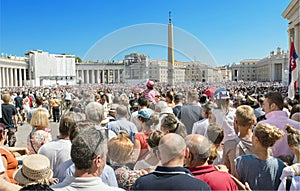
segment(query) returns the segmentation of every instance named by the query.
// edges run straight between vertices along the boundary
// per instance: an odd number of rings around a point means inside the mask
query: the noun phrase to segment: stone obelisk
[[[171,19],[171,12],[169,12],[169,16],[168,31],[168,83],[170,86],[174,86],[175,77],[174,72],[174,52],[173,35],[173,27]]]

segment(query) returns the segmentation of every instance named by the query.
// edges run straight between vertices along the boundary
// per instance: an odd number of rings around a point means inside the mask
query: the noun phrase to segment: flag
[[[291,42],[290,54],[289,61],[289,75],[288,92],[288,96],[290,99],[294,99],[295,95],[295,90],[298,77],[298,72],[297,59],[298,57],[295,50],[294,43],[295,42]]]

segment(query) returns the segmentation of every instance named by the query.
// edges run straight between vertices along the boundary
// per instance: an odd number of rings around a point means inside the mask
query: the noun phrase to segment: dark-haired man
[[[70,190],[85,191],[103,190],[110,191],[121,191],[124,189],[109,186],[102,182],[101,178],[99,177],[102,173],[106,163],[107,147],[107,140],[104,131],[100,131],[96,129],[94,124],[92,124],[82,131],[80,131],[76,137],[72,140],[71,155],[72,160],[75,166],[75,171],[74,176],[67,176],[64,181],[51,187],[55,190],[64,191]]]
[[[290,149],[287,142],[287,134],[285,128],[288,123],[297,129],[300,129],[300,122],[299,122],[289,119],[287,114],[284,110],[283,112],[284,101],[282,96],[280,92],[268,92],[265,96],[264,102],[262,107],[265,113],[266,120],[261,121],[257,124],[263,123],[267,123],[273,125],[274,125],[281,130],[285,132],[285,134],[283,138],[277,141],[276,142],[274,146],[272,148],[273,155],[274,157],[278,157],[293,156],[293,152]]]
[[[41,96],[37,96],[35,100],[36,104],[36,108],[30,110],[30,112],[29,112],[27,117],[27,121],[29,124],[34,113],[37,109],[43,109],[47,111],[49,111],[43,107],[42,108],[43,102],[43,98]]]
[[[5,93],[3,94],[2,95],[2,99],[4,103],[3,103],[1,108],[2,110],[2,117],[0,120],[0,122],[4,124],[6,129],[8,130],[7,137],[8,144],[11,148],[12,147],[14,146],[16,142],[16,138],[15,133],[17,130],[17,111],[14,105],[10,104],[11,97],[9,93]]]

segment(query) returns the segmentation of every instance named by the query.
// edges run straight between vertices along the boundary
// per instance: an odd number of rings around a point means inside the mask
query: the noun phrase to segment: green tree
[[[82,59],[79,57],[77,57],[74,59],[78,61],[78,63],[82,63]]]

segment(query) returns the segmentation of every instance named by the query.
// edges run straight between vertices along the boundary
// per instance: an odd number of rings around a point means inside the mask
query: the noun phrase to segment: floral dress
[[[119,187],[124,189],[127,190],[132,190],[133,186],[138,178],[143,175],[141,171],[142,170],[132,170],[128,167],[124,165],[113,164],[110,166],[114,169],[117,181]]]
[[[29,135],[27,139],[27,147],[29,151],[29,154],[36,154],[41,146],[48,142],[52,141],[52,137],[50,133],[48,131],[44,130],[37,130],[34,128]]]

